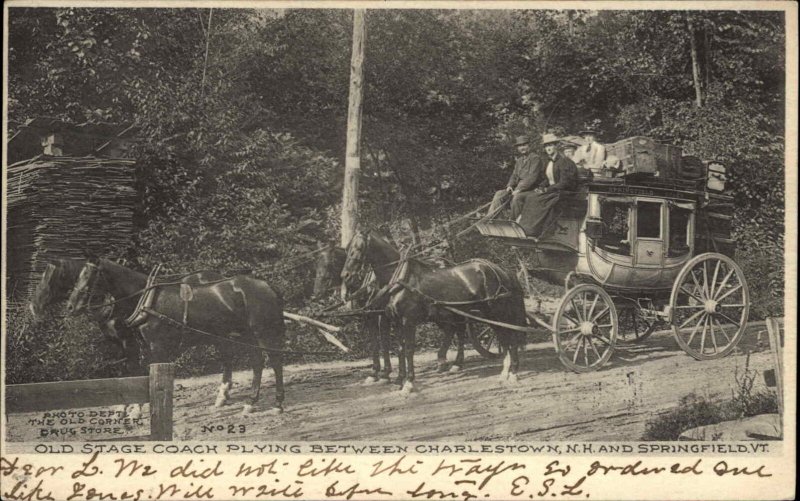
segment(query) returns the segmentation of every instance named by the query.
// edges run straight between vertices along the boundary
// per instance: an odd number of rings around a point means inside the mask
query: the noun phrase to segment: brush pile
[[[8,274],[7,293],[10,300],[24,302],[32,293],[49,259],[86,256],[89,251],[103,256],[111,249],[129,245],[133,232],[133,213],[137,195],[134,184],[134,161],[127,159],[40,156],[9,166],[6,191],[8,214]]]

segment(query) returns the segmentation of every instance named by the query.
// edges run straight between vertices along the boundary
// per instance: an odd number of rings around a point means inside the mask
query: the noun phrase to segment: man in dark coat
[[[515,166],[505,189],[496,192],[487,215],[494,215],[508,196],[512,196],[511,207],[511,218],[516,219],[521,212],[525,196],[543,183],[544,179],[543,163],[541,157],[532,152],[530,146],[530,139],[526,136],[517,136],[515,143],[518,154],[515,160]]]
[[[574,162],[558,151],[559,138],[552,134],[544,134],[542,142],[546,153],[544,175],[544,186],[535,189],[530,195],[526,196],[519,223],[527,235],[538,238],[550,225],[555,215],[554,212],[555,206],[564,193],[576,190],[578,178],[577,168]]]

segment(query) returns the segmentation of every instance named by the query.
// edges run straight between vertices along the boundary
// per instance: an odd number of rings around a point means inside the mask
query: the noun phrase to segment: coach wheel
[[[561,300],[553,320],[553,340],[560,360],[568,368],[577,372],[587,372],[596,370],[605,364],[612,355],[617,337],[618,325],[617,311],[611,297],[601,288],[592,284],[580,284],[569,290]]]
[[[675,281],[670,300],[671,322],[674,336],[683,350],[696,359],[705,360],[720,358],[734,350],[744,333],[748,317],[750,304],[748,287],[742,270],[730,257],[716,253],[706,253],[695,257],[686,264]]]
[[[474,322],[467,322],[466,326],[467,332],[473,347],[482,357],[489,359],[499,359],[504,353],[500,345],[496,334],[494,330],[491,326],[485,324]]]

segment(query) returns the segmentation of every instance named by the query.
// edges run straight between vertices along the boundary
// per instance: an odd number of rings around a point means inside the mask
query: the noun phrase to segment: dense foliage
[[[753,283],[758,315],[781,314],[783,290],[784,176],[784,18],[781,12],[555,11],[483,11],[375,10],[367,14],[362,176],[362,220],[374,224],[386,223],[399,233],[431,226],[484,201],[506,180],[510,158],[507,138],[516,133],[574,132],[585,123],[600,119],[607,143],[630,135],[645,135],[682,146],[685,152],[726,161],[733,168],[731,186],[737,204],[735,231],[746,271],[769,279]],[[249,267],[275,283],[293,306],[304,305],[310,283],[309,269],[270,273],[301,253],[337,237],[353,15],[347,10],[314,10],[11,8],[9,12],[9,127],[12,134],[26,118],[44,115],[76,121],[109,121],[132,124],[137,130],[138,181],[142,198],[137,219],[138,233],[124,259],[143,270],[160,261],[176,272],[204,268],[227,271]],[[465,241],[458,250],[463,258],[487,249],[484,244]]]

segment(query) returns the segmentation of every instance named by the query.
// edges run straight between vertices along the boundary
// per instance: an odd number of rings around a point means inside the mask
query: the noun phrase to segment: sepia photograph
[[[796,5],[779,2],[684,3],[657,10],[647,4],[450,3],[160,3],[152,5],[10,1],[4,6],[3,305],[2,425],[4,498],[46,499],[38,474],[23,484],[8,453],[95,453],[82,470],[109,450],[169,454],[218,454],[369,454],[365,465],[396,454],[561,455],[615,454],[726,455],[776,457],[794,450],[797,148]],[[415,480],[408,490],[331,484],[313,499],[530,499],[550,496],[548,478],[521,477],[508,462],[504,491],[486,485],[503,467],[461,492],[427,491]],[[666,472],[772,478],[765,466],[698,461]],[[217,499],[302,498],[287,487],[257,494],[236,486],[216,492]],[[205,499],[202,489],[176,486],[151,493],[150,499]],[[584,478],[616,471],[650,474],[645,466],[614,466],[588,461]],[[575,498],[583,479],[572,478],[555,496]],[[333,459],[325,473],[348,474]]]

